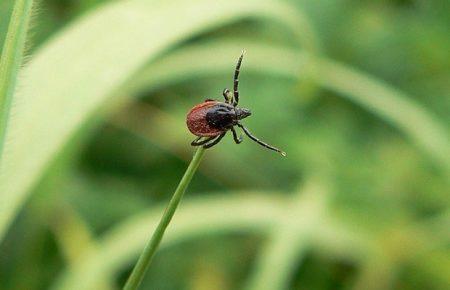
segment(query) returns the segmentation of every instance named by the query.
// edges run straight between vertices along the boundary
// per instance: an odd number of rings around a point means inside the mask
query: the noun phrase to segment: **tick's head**
[[[238,120],[244,119],[245,118],[251,115],[251,111],[249,109],[243,108],[238,108],[236,107],[235,109]]]

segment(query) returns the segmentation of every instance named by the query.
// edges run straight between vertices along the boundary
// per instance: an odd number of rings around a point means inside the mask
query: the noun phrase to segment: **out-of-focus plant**
[[[419,2],[415,1],[237,1],[82,0],[78,1],[40,1],[30,40],[30,57],[19,75],[8,124],[4,160],[0,174],[0,289],[114,289],[125,282],[137,255],[156,226],[169,192],[191,156],[185,121],[186,110],[206,97],[214,98],[231,79],[232,63],[243,47],[248,51],[242,90],[246,104],[254,110],[254,118],[246,122],[275,142],[286,145],[290,157],[280,164],[261,154],[247,142],[234,147],[226,140],[207,155],[198,173],[201,177],[192,181],[192,192],[178,212],[162,243],[161,257],[156,257],[143,286],[159,289],[410,289],[444,289],[449,283],[449,210],[450,142],[448,134],[448,53],[446,1]],[[14,0],[0,2],[0,32],[4,32]]]
[[[5,169],[0,176],[0,185],[5,194],[1,196],[0,204],[4,207],[0,213],[0,234],[4,232],[21,203],[25,201],[26,194],[47,165],[75,131],[95,113],[102,103],[108,100],[108,104],[101,110],[111,110],[124,102],[122,96],[127,83],[138,73],[145,63],[172,45],[190,36],[220,24],[231,23],[245,17],[266,17],[273,18],[293,28],[298,24],[296,15],[286,6],[270,1],[252,1],[240,2],[224,1],[212,6],[215,10],[211,10],[209,1],[198,1],[194,3],[181,2],[175,11],[172,3],[159,3],[155,9],[154,3],[137,0],[135,1],[121,1],[111,4],[69,28],[35,55],[24,71],[25,78],[19,84],[19,89],[16,94],[17,104],[13,109],[12,115],[17,116],[8,131],[8,153],[4,159]],[[28,140],[35,141],[32,155],[28,146]],[[34,120],[44,117],[40,123]],[[174,23],[171,18],[178,19]],[[222,13],[224,9],[229,13]],[[65,112],[62,119],[61,112]],[[180,15],[175,17],[174,12]]]
[[[14,6],[0,58],[0,166],[1,164],[1,158],[5,140],[4,139],[13,95],[15,88],[19,68],[22,62],[26,37],[33,1],[31,0],[19,0],[15,2]]]

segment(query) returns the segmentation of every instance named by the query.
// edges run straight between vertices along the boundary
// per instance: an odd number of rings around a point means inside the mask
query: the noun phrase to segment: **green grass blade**
[[[237,0],[218,0],[213,6],[209,0],[158,2],[135,0],[112,2],[77,21],[54,37],[52,41],[43,46],[25,68],[22,77],[19,81],[12,113],[15,117],[8,128],[4,164],[7,169],[0,171],[0,238],[4,236],[5,231],[20,207],[27,197],[27,193],[43,174],[47,166],[76,132],[106,104],[111,107],[117,104],[121,99],[114,98],[123,87],[148,61],[156,58],[161,52],[194,35],[246,18],[258,18],[271,19],[283,23],[293,31],[297,31],[295,9],[276,1],[266,0],[241,1]],[[173,9],[175,2],[177,9]]]
[[[317,75],[318,82],[324,87],[338,93],[342,96],[360,105],[373,112],[405,133],[410,139],[431,156],[435,163],[442,166],[448,175],[450,175],[450,140],[446,128],[442,125],[422,106],[416,103],[413,98],[393,87],[369,75],[357,70],[330,60],[319,60],[319,65],[320,71]]]
[[[33,2],[32,0],[17,0],[15,2],[8,29],[3,48],[0,59],[0,168],[1,166],[2,155],[5,139],[5,135],[8,122],[10,109],[14,92],[16,85],[16,81],[19,70],[22,63],[23,56],[26,38]]]
[[[226,39],[209,43],[186,46],[150,64],[143,69],[137,78],[130,83],[128,89],[129,94],[138,94],[166,86],[169,84],[193,79],[200,78],[214,74],[223,74],[233,70],[233,63],[229,61],[236,58],[236,52],[239,52],[239,47],[244,47],[246,51],[244,67],[246,73],[257,73],[265,75],[269,75],[282,76],[296,80],[304,75],[303,69],[310,61],[307,54],[289,48],[285,48],[278,46],[273,46],[252,41],[237,39]],[[209,53],[212,51],[216,52],[213,54]]]
[[[178,206],[200,163],[205,152],[205,150],[201,145],[195,152],[193,158],[175,191],[157,226],[150,239],[139,258],[123,289],[126,290],[136,290],[141,283],[161,242],[169,224],[173,217]]]

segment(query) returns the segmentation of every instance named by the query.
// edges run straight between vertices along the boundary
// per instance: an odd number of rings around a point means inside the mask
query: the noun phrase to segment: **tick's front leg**
[[[204,137],[199,137],[197,138],[193,141],[191,143],[192,146],[199,146],[203,145],[207,143],[215,138],[216,138],[216,136],[214,137],[210,137],[203,140],[200,139]]]
[[[216,139],[210,143],[204,145],[203,148],[208,149],[206,148],[210,148],[219,143],[221,139],[225,136],[226,132],[223,133],[216,138],[218,139]]]
[[[233,138],[236,144],[240,144],[243,140],[243,136],[241,135],[238,139],[237,134],[233,126],[231,129],[233,136]]]

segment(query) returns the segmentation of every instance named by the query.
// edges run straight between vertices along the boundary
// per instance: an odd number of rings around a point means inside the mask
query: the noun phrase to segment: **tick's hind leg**
[[[231,129],[233,136],[233,138],[236,144],[240,144],[243,140],[243,136],[242,135],[238,138],[236,131],[235,130],[233,126]]]
[[[193,141],[191,143],[192,146],[199,146],[203,145],[207,143],[217,137],[215,136],[213,137],[209,137],[203,140],[200,140],[204,137],[199,137],[197,138]]]
[[[208,149],[206,148],[210,148],[219,143],[222,138],[226,135],[226,132],[223,133],[216,138],[217,137],[212,137],[217,139],[214,140],[212,141],[211,142],[204,145],[203,144],[203,148]]]
[[[252,135],[248,129],[241,124],[239,123],[236,125],[239,126],[244,132],[248,137],[257,143],[266,148],[277,152],[281,154],[282,156],[286,156],[286,153],[283,151],[277,148],[262,141],[256,137]]]

